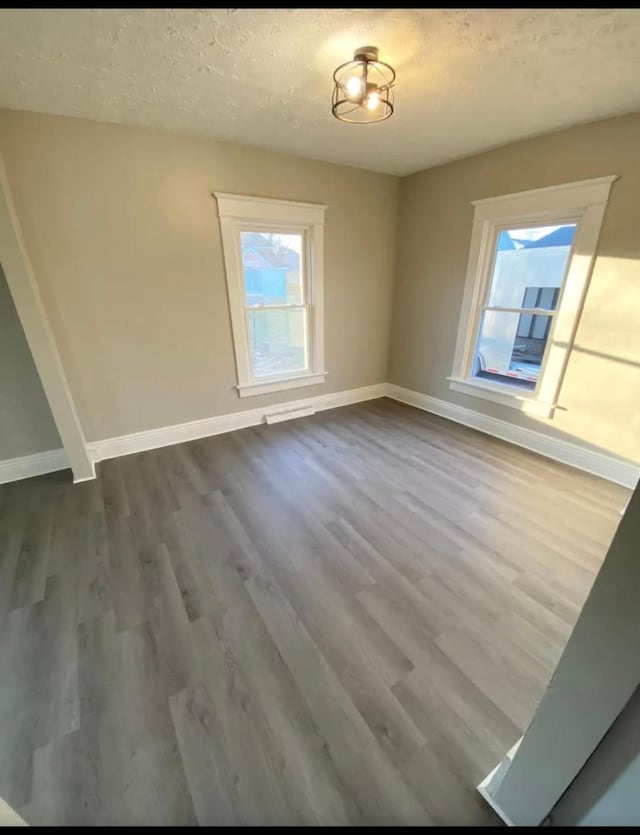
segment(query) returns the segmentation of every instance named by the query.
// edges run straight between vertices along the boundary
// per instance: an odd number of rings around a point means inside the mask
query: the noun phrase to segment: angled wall
[[[0,264],[0,461],[31,455],[61,448],[61,442],[39,377],[14,305],[4,274]]]

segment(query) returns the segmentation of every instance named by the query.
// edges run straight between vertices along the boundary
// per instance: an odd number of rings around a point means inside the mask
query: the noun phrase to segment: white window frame
[[[578,324],[595,258],[598,240],[611,186],[618,176],[614,175],[473,201],[474,216],[467,271],[452,373],[447,379],[452,390],[491,401],[539,416],[552,417],[557,406],[562,383]],[[555,225],[563,223],[577,223],[556,311],[534,310],[526,312],[553,315],[536,388],[531,392],[501,383],[473,377],[472,373],[482,314],[487,303],[495,257],[498,235],[504,229],[522,228],[534,224]]]
[[[237,374],[237,388],[240,398],[323,383],[327,373],[324,369],[324,311],[323,296],[324,274],[324,215],[327,205],[295,202],[215,192],[221,231]],[[307,370],[267,377],[254,377],[252,373],[250,345],[246,311],[263,307],[246,305],[246,300],[240,241],[241,231],[258,231],[302,234],[304,243],[303,264],[303,304],[275,306],[276,309],[305,308],[307,313]]]

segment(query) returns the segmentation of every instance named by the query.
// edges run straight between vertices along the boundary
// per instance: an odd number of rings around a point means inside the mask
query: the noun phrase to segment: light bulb
[[[378,107],[379,103],[379,96],[378,92],[374,91],[368,95],[367,100],[367,108],[370,110],[374,110]]]
[[[348,79],[346,86],[347,93],[351,96],[355,97],[359,95],[362,91],[363,84],[361,79],[356,76],[353,76]]]

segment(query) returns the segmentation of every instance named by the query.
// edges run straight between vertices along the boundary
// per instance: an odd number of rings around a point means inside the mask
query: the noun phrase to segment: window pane
[[[303,235],[250,231],[241,231],[241,245],[246,301],[247,305],[270,305],[303,304],[303,276],[302,265]]]
[[[488,306],[555,309],[576,227],[576,223],[557,226],[534,226],[524,229],[502,230],[499,235],[489,295]]]
[[[286,310],[279,309],[269,310],[248,310],[248,325],[253,373],[255,377],[264,377],[301,371],[307,369],[306,348],[306,309],[301,308]]]
[[[524,314],[487,310],[483,315],[472,374],[477,378],[490,380],[526,390],[534,390],[538,379],[550,326],[552,316]]]

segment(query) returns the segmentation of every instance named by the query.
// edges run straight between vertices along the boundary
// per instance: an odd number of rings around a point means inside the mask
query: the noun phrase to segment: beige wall
[[[521,425],[640,461],[640,298],[638,212],[640,204],[640,114],[607,120],[522,142],[398,180],[393,177],[236,146],[129,127],[11,111],[0,111],[0,146],[31,259],[85,434],[89,441],[386,381],[392,382]],[[449,390],[446,378],[451,372],[472,222],[471,200],[608,174],[618,174],[603,227],[597,262],[555,417],[547,421]],[[326,364],[329,374],[324,385],[240,400],[234,388],[236,378],[214,190],[326,203]],[[393,326],[388,350],[395,274]]]
[[[0,111],[0,146],[25,239],[85,434],[90,441],[305,397],[385,382],[387,373],[398,183],[394,177],[231,145],[129,127],[11,111]],[[233,387],[236,381],[226,289],[214,190],[327,204],[325,236],[325,343],[327,378],[326,384],[240,400]]]
[[[61,448],[61,442],[23,331],[3,272],[0,265],[0,461]]]
[[[564,130],[415,174],[401,182],[399,232],[390,363],[390,382],[523,426],[604,450],[635,461],[640,461],[640,113]],[[598,256],[559,401],[561,407],[552,419],[534,419],[507,407],[451,391],[445,378],[451,373],[472,225],[472,200],[611,174],[621,176],[613,187],[600,238]]]

